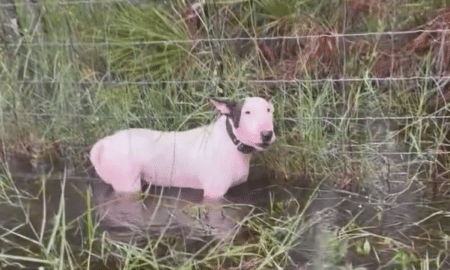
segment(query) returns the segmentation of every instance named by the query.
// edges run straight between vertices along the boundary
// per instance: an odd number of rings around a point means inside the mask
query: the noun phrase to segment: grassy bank
[[[424,204],[428,210],[418,216],[424,219],[435,218],[435,225],[446,220],[448,149],[447,113],[449,56],[447,34],[449,20],[446,1],[312,1],[278,0],[185,2],[181,1],[154,2],[128,1],[52,1],[33,3],[15,0],[15,10],[18,20],[18,36],[9,35],[5,27],[0,35],[3,44],[0,50],[0,124],[3,171],[0,183],[0,204],[17,206],[26,217],[31,211],[21,202],[45,195],[45,183],[36,185],[37,194],[19,187],[5,161],[14,156],[30,162],[36,172],[51,170],[44,163],[72,164],[80,171],[90,146],[101,137],[123,128],[142,127],[163,130],[184,130],[212,121],[214,114],[207,101],[211,97],[242,98],[246,96],[271,96],[275,107],[277,142],[269,151],[258,156],[254,161],[274,171],[279,178],[292,179],[300,175],[312,182],[308,198],[289,204],[275,201],[269,210],[250,216],[244,221],[251,235],[244,241],[212,242],[203,249],[190,252],[176,246],[174,239],[150,239],[141,245],[123,243],[109,239],[96,230],[96,223],[90,219],[89,195],[79,196],[86,204],[87,214],[82,216],[78,225],[64,218],[65,205],[56,206],[56,221],[46,233],[21,234],[1,223],[3,243],[11,243],[10,235],[23,239],[32,246],[33,259],[28,259],[14,244],[1,252],[0,261],[5,266],[26,260],[60,269],[84,269],[93,262],[123,269],[151,268],[208,269],[286,269],[298,254],[310,261],[312,269],[359,269],[350,264],[361,265],[356,258],[398,269],[438,269],[441,263],[448,261],[446,248],[448,235],[444,228],[428,227],[417,221],[405,222],[424,229],[413,236],[420,238],[425,247],[416,248],[415,243],[379,231],[376,225],[358,221],[358,214],[326,223],[327,215],[315,219],[308,215],[315,188],[320,183],[329,184],[334,192],[343,191],[373,198],[371,205],[379,205],[379,222],[389,210],[383,206],[394,191],[401,194],[403,184],[420,186],[420,200],[404,204]],[[310,239],[312,228],[321,232],[314,248],[323,252],[310,253],[295,247],[307,248],[300,239]],[[69,230],[89,232],[79,245],[74,245],[64,237]],[[3,24],[15,14],[2,13]],[[295,190],[298,183],[282,180]],[[316,229],[319,222],[330,225]],[[438,205],[427,205],[433,198]],[[29,224],[18,222],[17,228]]]

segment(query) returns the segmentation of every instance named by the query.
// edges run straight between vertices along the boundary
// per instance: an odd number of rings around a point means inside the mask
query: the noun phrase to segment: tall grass
[[[440,12],[444,1],[423,1],[400,4],[383,1],[237,1],[173,2],[130,5],[125,2],[62,2],[56,1],[38,2],[39,27],[31,21],[23,1],[16,2],[21,31],[20,39],[0,52],[0,122],[2,162],[3,169],[0,175],[0,205],[8,206],[1,215],[14,217],[0,222],[0,266],[38,266],[62,269],[80,269],[102,267],[125,269],[147,268],[158,269],[284,269],[301,261],[310,269],[357,269],[348,257],[369,258],[373,265],[384,264],[401,269],[438,269],[446,253],[446,225],[440,229],[417,222],[423,231],[438,236],[421,239],[438,247],[429,252],[398,236],[375,231],[386,219],[386,203],[394,196],[388,190],[397,190],[397,182],[417,182],[428,197],[417,203],[425,205],[433,194],[447,203],[446,191],[447,155],[438,152],[448,150],[446,120],[448,104],[432,101],[446,96],[446,82],[426,80],[388,81],[389,77],[436,76],[438,58],[432,50],[419,56],[408,50],[408,39],[403,36],[334,37],[256,40],[253,36],[270,38],[281,36],[355,32],[360,33],[415,29]],[[381,211],[372,215],[373,223],[360,221],[363,211],[349,207],[350,217],[336,211],[338,203],[313,212],[313,201],[321,198],[317,190],[306,192],[301,199],[287,202],[272,201],[269,209],[256,210],[242,221],[248,235],[244,240],[233,234],[228,239],[209,241],[193,252],[185,243],[167,234],[156,240],[147,234],[140,243],[125,243],[109,238],[108,233],[99,231],[99,221],[92,217],[95,207],[86,193],[79,197],[85,202],[86,214],[68,221],[64,192],[57,198],[58,204],[53,213],[46,211],[49,196],[47,173],[31,191],[17,183],[6,157],[25,155],[37,168],[47,158],[78,164],[85,160],[85,154],[94,141],[117,130],[132,127],[143,127],[164,130],[183,130],[210,122],[215,117],[207,99],[216,96],[237,99],[248,96],[271,96],[275,107],[277,142],[269,151],[258,156],[255,161],[290,179],[297,174],[310,178],[314,187],[329,184],[347,190],[356,202],[369,196],[368,209],[376,205]],[[444,224],[447,207],[430,207],[419,217],[424,220],[435,218]],[[426,180],[444,179],[431,193]],[[35,210],[44,215],[37,225],[32,222]],[[331,188],[327,192],[340,200],[344,195]],[[399,161],[401,155],[408,156],[406,170]],[[36,209],[32,201],[40,197],[42,205]],[[297,191],[297,182],[282,182]],[[69,236],[73,233],[80,242],[74,244]],[[62,190],[67,189],[66,174],[62,182]],[[393,175],[408,174],[406,180]],[[355,78],[347,82],[338,78]],[[354,192],[353,185],[361,192]]]

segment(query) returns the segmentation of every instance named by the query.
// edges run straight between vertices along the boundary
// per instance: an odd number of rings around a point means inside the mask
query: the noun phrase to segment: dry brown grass
[[[364,16],[376,16],[381,18],[385,18],[387,16],[389,7],[387,1],[373,0],[350,0],[348,4],[350,11],[350,19],[353,24],[355,23]]]
[[[334,35],[338,32],[334,29],[327,29],[305,15],[300,18],[282,18],[277,22],[278,27],[271,30],[270,36],[300,36],[303,38],[293,39],[287,39],[263,40],[258,43],[258,50],[262,62],[269,68],[265,75],[266,77],[277,79],[293,79],[306,76],[317,77],[326,77],[334,73],[338,72],[339,53],[338,38]]]

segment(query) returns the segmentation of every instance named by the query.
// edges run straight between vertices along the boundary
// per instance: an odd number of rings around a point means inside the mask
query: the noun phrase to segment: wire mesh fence
[[[195,108],[196,103],[214,95],[241,97],[247,93],[273,95],[278,108],[277,121],[283,122],[280,132],[301,133],[304,139],[311,130],[301,122],[325,126],[320,132],[327,133],[326,128],[333,127],[331,133],[344,134],[351,143],[345,143],[350,147],[358,146],[351,134],[352,122],[362,126],[374,121],[395,122],[398,128],[392,131],[412,144],[418,143],[423,151],[433,151],[437,154],[447,153],[446,149],[448,81],[450,77],[446,71],[446,38],[450,30],[445,23],[445,12],[409,29],[397,30],[393,26],[381,31],[354,29],[339,31],[332,27],[320,27],[307,21],[308,27],[282,24],[290,29],[283,32],[270,25],[232,25],[231,14],[236,17],[244,14],[235,7],[246,5],[246,1],[224,1],[219,8],[212,3],[165,6],[167,12],[148,21],[166,26],[179,21],[184,23],[179,33],[162,33],[150,28],[141,30],[149,25],[139,21],[129,21],[130,29],[117,27],[109,31],[110,25],[126,24],[131,17],[122,17],[121,13],[139,14],[143,1],[50,1],[35,3],[2,1],[0,7],[16,9],[16,14],[10,14],[12,19],[16,18],[21,35],[17,41],[3,34],[4,45],[3,68],[0,78],[7,90],[2,118],[29,121],[29,117],[42,120],[41,124],[52,125],[85,119],[86,123],[76,123],[86,129],[88,123],[115,120],[123,124],[113,124],[109,131],[128,125],[144,126],[156,120],[167,121],[163,128],[178,127],[189,122],[206,122],[204,110],[198,113]],[[135,76],[128,71],[141,65],[150,73],[162,66],[161,76]],[[157,97],[164,105],[152,104],[157,91],[167,92],[165,101]],[[37,22],[26,22],[31,13],[39,16]],[[147,67],[141,61],[157,61],[158,65]],[[337,136],[321,135],[323,140],[330,139],[337,143]],[[110,10],[101,15],[96,13],[106,5]],[[373,137],[360,143],[367,146],[372,143]],[[265,19],[272,24],[283,23],[278,20]],[[236,45],[246,56],[232,50]],[[133,2],[135,10],[123,8]],[[190,63],[179,59],[185,57],[194,59]],[[94,62],[105,62],[99,69]],[[299,20],[305,17],[288,14]],[[438,137],[430,128],[434,124]],[[10,57],[7,52],[12,49],[14,57]],[[154,108],[146,109],[145,101]],[[136,32],[143,30],[149,37]],[[126,32],[126,36],[120,36],[119,31]],[[173,19],[169,24],[164,16]],[[93,22],[83,21],[88,16]],[[416,51],[425,50],[426,56]],[[116,47],[125,48],[115,52]],[[197,25],[189,24],[193,19]],[[225,9],[229,14],[221,14]]]
[[[25,179],[8,174],[0,175],[0,201],[20,205],[27,220],[19,224],[1,221],[0,244],[14,245],[8,237],[17,235],[27,243],[15,245],[20,251],[31,245],[31,256],[52,266],[58,257],[58,268],[89,269],[91,259],[103,266],[110,255],[126,270],[124,259],[137,256],[124,244],[124,253],[116,241],[108,251],[103,243],[112,243],[102,235],[99,249],[73,247],[66,238],[65,219],[79,232],[83,232],[81,218],[62,215],[47,237],[47,230],[21,237],[15,229],[26,225],[40,209],[34,204],[24,207],[23,198],[43,198],[43,217],[37,216],[38,224],[53,216],[44,208],[54,202],[61,204],[55,213],[62,213],[66,202],[68,214],[79,205],[71,204],[74,197],[87,197],[83,181],[99,180],[98,175],[83,173],[92,168],[87,153],[97,139],[126,128],[150,128],[164,131],[185,130],[214,121],[215,114],[207,104],[210,97],[238,99],[248,96],[270,96],[275,107],[274,120],[277,140],[268,150],[253,158],[252,169],[258,185],[246,194],[265,201],[268,210],[238,220],[240,224],[249,223],[250,241],[214,246],[210,255],[190,254],[182,245],[172,249],[170,242],[160,253],[156,244],[139,251],[139,265],[172,269],[194,263],[201,269],[216,269],[228,262],[237,269],[277,267],[285,270],[295,260],[297,270],[302,267],[293,250],[312,262],[330,254],[331,259],[315,262],[315,269],[348,269],[349,264],[376,267],[382,264],[397,269],[447,269],[449,258],[447,249],[450,149],[449,133],[450,67],[450,11],[444,9],[443,1],[360,1],[230,0],[212,1],[75,0],[23,1],[0,0],[0,163],[5,155],[17,155],[19,162],[4,165]],[[117,210],[120,228],[131,212],[140,218],[150,213],[138,207],[126,208],[115,200],[108,212]],[[16,256],[13,248],[0,250],[0,262],[6,265],[27,260],[28,256]],[[92,189],[95,208],[103,207],[108,190],[99,184],[100,196]],[[73,194],[54,190],[60,179]],[[17,195],[5,196],[9,177]],[[275,186],[291,194],[288,201],[277,192]],[[254,173],[262,168],[269,168],[266,176]],[[35,182],[36,172],[50,172]],[[45,242],[47,238],[61,244],[61,248]],[[20,161],[33,169],[28,176]],[[80,203],[83,214],[92,205]],[[201,253],[210,249],[202,239]],[[267,181],[271,186],[262,188],[260,184]],[[33,185],[37,196],[27,188]]]

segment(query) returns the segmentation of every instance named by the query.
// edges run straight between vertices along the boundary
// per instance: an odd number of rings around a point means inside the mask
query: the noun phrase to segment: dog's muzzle
[[[271,141],[273,135],[273,131],[262,131],[261,134],[261,138],[263,142],[263,143],[267,143]]]
[[[272,130],[268,131],[262,131],[260,135],[261,137],[262,143],[259,143],[256,145],[263,149],[266,149],[272,142],[273,137],[274,134]]]

